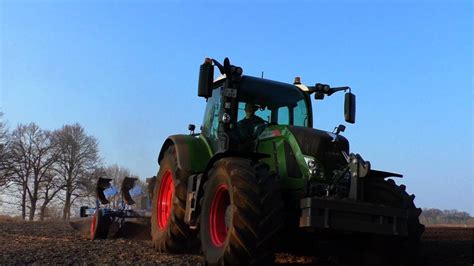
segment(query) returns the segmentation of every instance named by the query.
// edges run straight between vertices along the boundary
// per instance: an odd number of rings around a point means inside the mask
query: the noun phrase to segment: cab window
[[[289,113],[289,108],[285,106],[278,108],[277,119],[278,122],[277,123],[281,125],[288,125],[290,124]]]
[[[221,94],[221,90],[222,89],[218,88],[213,90],[212,96],[208,101],[206,107],[204,119],[203,124],[203,128],[202,133],[212,141],[218,140],[218,136],[219,116],[221,101],[220,102]]]
[[[269,123],[271,122],[271,117],[272,113],[269,109],[265,107],[262,111],[260,108],[255,112],[255,115],[260,117],[261,118],[265,121]],[[245,110],[245,102],[239,102],[238,109],[238,121],[240,121],[245,118],[246,115]]]
[[[304,99],[298,101],[296,106],[293,109],[293,125],[298,126],[308,127],[308,116],[306,103]]]

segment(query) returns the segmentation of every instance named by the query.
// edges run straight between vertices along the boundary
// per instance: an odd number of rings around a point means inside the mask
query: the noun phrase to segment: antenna
[[[261,74],[261,78],[265,77],[264,76],[264,71],[262,71]]]

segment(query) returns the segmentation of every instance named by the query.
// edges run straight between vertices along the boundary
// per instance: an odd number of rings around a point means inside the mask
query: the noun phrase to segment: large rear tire
[[[242,158],[225,158],[218,161],[209,172],[207,181],[204,186],[204,195],[201,201],[200,228],[200,237],[204,258],[209,265],[235,264],[240,265],[252,265],[273,264],[276,238],[282,226],[282,203],[279,186],[275,174],[270,173],[268,165],[260,163],[255,163],[250,160]]]
[[[155,249],[161,252],[182,253],[195,251],[196,247],[198,243],[196,230],[192,230],[184,221],[186,203],[187,187],[187,179],[190,173],[179,168],[177,162],[176,151],[174,146],[170,146],[165,152],[163,158],[160,163],[160,169],[158,173],[154,187],[152,206],[151,227],[152,242]]]

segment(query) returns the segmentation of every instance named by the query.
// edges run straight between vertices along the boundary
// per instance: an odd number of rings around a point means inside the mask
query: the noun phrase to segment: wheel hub
[[[210,231],[212,243],[217,247],[222,246],[227,236],[228,230],[230,227],[232,222],[231,218],[232,210],[230,203],[230,197],[228,187],[224,184],[220,184],[217,188],[215,193],[211,204],[210,215]]]
[[[170,170],[167,170],[163,175],[163,177],[160,183],[159,191],[157,199],[157,216],[158,228],[162,229],[166,228],[169,218],[171,214],[172,202],[174,191],[174,183],[172,174]]]
[[[92,218],[90,228],[90,235],[92,240],[94,238],[94,234],[96,229],[96,221],[97,217],[96,219],[95,213],[94,216]]]

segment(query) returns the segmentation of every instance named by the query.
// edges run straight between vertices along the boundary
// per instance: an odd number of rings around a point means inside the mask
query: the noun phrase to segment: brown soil
[[[157,252],[153,250],[149,237],[149,226],[137,221],[125,223],[126,233],[121,233],[114,227],[108,240],[88,241],[89,219],[76,220],[70,223],[56,222],[27,222],[2,218],[0,222],[0,264],[95,264],[99,263],[114,264],[144,263],[151,264],[204,264],[201,256],[193,254],[183,254],[175,255]],[[423,265],[473,265],[473,238],[474,228],[446,227],[428,227],[423,237],[420,257]],[[351,265],[346,261],[334,256],[314,256],[277,253],[276,264],[337,265]]]
[[[71,225],[61,222],[26,222],[9,220],[11,221],[0,221],[0,265],[11,264],[101,264],[133,264],[137,263],[142,264],[181,264],[186,263],[195,264],[202,263],[202,257],[197,255],[175,255],[159,253],[153,250],[150,241],[141,239],[143,235],[138,234],[138,240],[127,235],[123,238],[114,238],[105,240],[91,241],[87,239],[88,221],[72,222]],[[144,225],[131,226],[133,231],[139,228],[147,230]],[[76,232],[73,228],[81,230]]]
[[[421,253],[421,259],[431,265],[474,265],[473,256],[474,227],[451,227],[427,227],[423,239]]]

